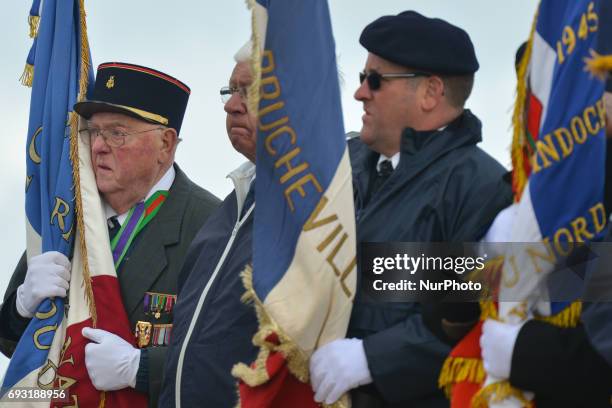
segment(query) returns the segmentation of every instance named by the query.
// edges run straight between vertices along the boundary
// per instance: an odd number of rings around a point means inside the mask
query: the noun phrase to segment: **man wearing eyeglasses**
[[[156,70],[131,64],[113,62],[99,65],[92,100],[77,103],[73,109],[87,121],[87,128],[80,131],[81,140],[89,149],[97,186],[108,222],[109,236],[123,303],[131,326],[135,332],[147,332],[149,336],[140,336],[136,347],[114,334],[100,329],[84,328],[82,335],[91,341],[85,348],[85,364],[92,383],[99,391],[110,391],[130,387],[149,395],[149,406],[156,407],[163,371],[163,366],[173,319],[172,306],[176,298],[177,278],[189,245],[202,224],[220,203],[217,198],[191,181],[174,162],[182,122],[190,91],[186,85],[176,79]],[[68,258],[57,252],[47,252],[31,258],[27,265],[24,255],[20,261],[8,287],[0,312],[0,336],[3,341],[18,341],[41,301],[48,297],[66,297],[69,284],[71,267]],[[10,347],[2,347],[2,352],[8,356],[13,352]]]
[[[471,40],[465,31],[443,20],[424,17],[412,10],[393,16],[384,16],[369,24],[361,34],[360,43],[369,51],[364,70],[360,75],[361,84],[353,97],[364,104],[363,126],[359,137],[349,141],[355,194],[358,242],[460,242],[479,241],[498,212],[509,205],[512,199],[510,186],[501,179],[506,169],[475,145],[481,141],[481,122],[464,105],[471,92],[475,73],[479,67]],[[309,367],[316,401],[331,404],[350,389],[354,407],[448,407],[448,402],[437,386],[438,375],[449,348],[439,341],[423,324],[420,308],[416,303],[376,303],[368,300],[358,291],[346,338],[329,343],[314,353]]]
[[[252,237],[255,202],[254,190],[257,120],[248,105],[248,90],[253,81],[251,66],[251,42],[247,42],[235,56],[236,63],[229,81],[229,86],[221,88],[221,97],[226,115],[227,136],[234,149],[248,160],[228,175],[235,188],[225,199],[194,239],[179,279],[179,297],[181,301],[175,308],[174,333],[166,362],[166,370],[159,406],[165,408],[173,408],[201,406],[206,407],[235,407],[237,402],[237,380],[231,375],[232,367],[240,361],[254,361],[257,351],[251,340],[257,330],[257,320],[253,306],[240,301],[244,291],[241,274],[247,265],[252,262]]]

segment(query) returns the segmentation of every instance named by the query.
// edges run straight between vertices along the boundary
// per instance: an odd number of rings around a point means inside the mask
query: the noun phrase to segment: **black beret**
[[[472,43],[469,36],[464,30],[441,19],[426,17],[414,11],[406,11],[394,16],[383,16],[366,26],[360,37],[360,42],[368,51],[396,64],[437,74],[458,75],[471,74],[477,71],[479,66]]]
[[[148,122],[161,124],[174,129],[179,133],[190,93],[190,88],[180,81],[168,75],[156,70],[138,65],[116,62],[102,63],[98,68],[93,92],[88,101],[76,103],[74,109],[78,114],[87,119],[97,112],[113,112],[125,114]]]

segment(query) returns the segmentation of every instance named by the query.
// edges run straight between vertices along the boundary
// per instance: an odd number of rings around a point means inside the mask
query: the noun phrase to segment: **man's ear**
[[[168,160],[168,156],[173,156],[179,139],[176,130],[173,128],[166,128],[162,130],[161,139],[161,147],[160,151],[161,155],[160,160],[164,162]]]
[[[440,77],[434,75],[426,78],[423,82],[425,87],[422,99],[422,109],[426,112],[430,112],[436,108],[439,104],[445,93],[445,87],[444,83]]]

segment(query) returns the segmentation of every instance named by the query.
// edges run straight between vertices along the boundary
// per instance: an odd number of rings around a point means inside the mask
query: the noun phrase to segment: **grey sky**
[[[227,143],[224,124],[225,117],[218,93],[219,88],[226,84],[233,65],[233,54],[248,38],[250,31],[250,18],[243,0],[228,0],[213,2],[190,0],[171,3],[159,0],[139,1],[86,1],[87,21],[94,68],[102,62],[115,61],[136,63],[163,71],[182,80],[191,87],[192,92],[181,133],[184,141],[178,148],[177,161],[193,180],[222,198],[231,191],[231,183],[224,177],[244,160]],[[514,100],[514,53],[519,44],[528,36],[537,2],[533,0],[495,1],[487,0],[329,0],[336,43],[339,67],[343,76],[342,99],[346,131],[361,130],[362,105],[351,97],[358,85],[358,72],[363,69],[367,52],[358,44],[358,37],[364,26],[379,16],[414,9],[428,16],[441,17],[465,29],[472,38],[481,67],[476,75],[475,88],[467,105],[483,122],[483,148],[505,165],[509,166],[510,122],[511,110]],[[28,36],[27,17],[31,3],[27,1],[11,1],[4,4],[0,20],[0,117],[4,148],[0,150],[0,185],[4,199],[0,201],[0,213],[3,217],[4,238],[0,250],[0,259],[4,260],[4,272],[0,272],[0,293],[4,293],[12,272],[25,245],[24,208],[25,148],[30,90],[18,83],[31,42]],[[0,355],[0,377],[6,368],[7,360]]]

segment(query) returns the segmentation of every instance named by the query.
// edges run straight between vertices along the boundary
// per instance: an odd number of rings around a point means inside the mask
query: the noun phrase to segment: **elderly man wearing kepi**
[[[512,199],[511,188],[503,179],[506,169],[475,145],[481,141],[481,121],[463,106],[471,92],[475,73],[479,67],[471,40],[465,31],[443,20],[425,17],[413,11],[407,11],[395,16],[384,16],[369,24],[361,34],[360,42],[369,52],[364,70],[360,75],[361,84],[353,96],[364,105],[363,125],[360,136],[349,142],[356,200],[358,242],[403,242],[478,241],[486,231],[498,212],[509,205]],[[347,337],[330,343],[315,352],[311,360],[310,371],[316,401],[332,403],[350,389],[354,407],[445,407],[449,404],[437,386],[438,375],[449,349],[424,327],[419,305],[414,303],[373,303],[360,292],[356,297]]]
[[[248,160],[228,175],[235,188],[225,199],[194,239],[179,279],[179,302],[175,309],[175,330],[166,363],[167,371],[165,375],[159,406],[164,408],[211,407],[228,408],[236,406],[238,396],[236,379],[230,374],[235,363],[254,360],[258,351],[251,341],[257,330],[258,324],[254,309],[240,300],[245,291],[241,275],[247,264],[252,263],[252,242],[255,201],[254,187],[257,126],[256,116],[248,109],[248,89],[253,81],[250,58],[252,46],[249,41],[235,56],[236,63],[227,86],[221,88],[221,96],[225,111],[227,136],[234,149]]]
[[[92,342],[86,346],[85,362],[91,382],[98,390],[108,391],[131,387],[148,394],[150,406],[156,406],[162,375],[168,336],[157,336],[157,332],[171,333],[172,307],[176,298],[177,278],[188,247],[199,228],[218,205],[218,199],[192,182],[174,162],[182,122],[190,91],[182,82],[159,71],[131,64],[113,62],[101,64],[98,69],[94,90],[89,101],[77,103],[73,109],[87,121],[87,128],[80,132],[83,142],[90,147],[91,159],[97,185],[108,221],[109,234],[124,307],[132,327],[147,328],[150,336],[135,347],[116,335],[102,330],[86,328],[82,334]],[[0,343],[3,353],[10,357],[13,350],[9,343],[18,341],[41,301],[48,297],[66,297],[69,284],[71,264],[66,257],[56,252],[46,252],[27,261],[24,253],[10,282],[0,310]]]

